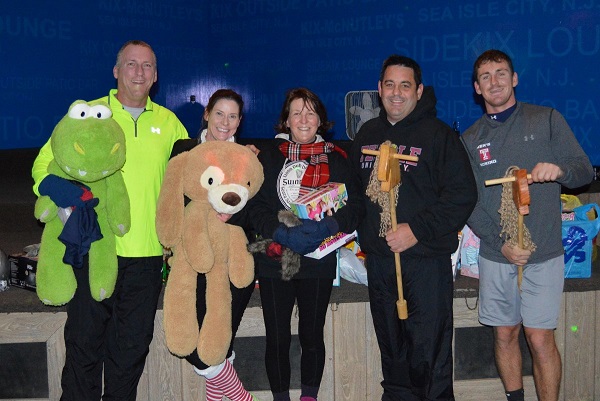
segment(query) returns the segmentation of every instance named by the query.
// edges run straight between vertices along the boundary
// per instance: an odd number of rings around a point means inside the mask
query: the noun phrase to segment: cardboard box
[[[309,188],[301,187],[298,198],[291,205],[292,210],[299,218],[306,219],[319,220],[343,207],[347,201],[347,193],[345,184],[341,183],[329,182],[318,188]],[[316,250],[303,256],[310,257],[316,259],[320,259],[330,253],[349,242],[355,239],[357,235],[356,231],[348,234],[340,232],[335,235],[324,240]]]
[[[36,291],[36,281],[37,259],[30,258],[18,255],[12,255],[8,257],[10,268],[10,274],[9,285],[26,289],[33,291]]]

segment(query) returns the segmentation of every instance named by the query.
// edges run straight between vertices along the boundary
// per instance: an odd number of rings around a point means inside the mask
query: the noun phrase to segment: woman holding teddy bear
[[[255,285],[254,280],[249,286],[240,289],[231,284],[232,304],[232,339],[226,358],[220,365],[210,366],[204,363],[196,351],[184,358],[193,366],[195,371],[206,379],[206,401],[221,401],[224,395],[233,401],[247,401],[258,400],[245,390],[232,364],[236,354],[233,350],[233,340],[253,291]],[[243,100],[239,94],[230,89],[219,89],[210,96],[203,115],[203,128],[197,138],[186,139],[177,141],[174,145],[171,157],[175,156],[207,141],[226,141],[235,142],[235,135],[242,119]],[[202,274],[197,274],[197,295],[196,306],[198,323],[202,323],[206,310],[206,276]],[[219,217],[225,222],[230,216],[224,215]],[[248,145],[254,152],[258,152],[252,145]]]

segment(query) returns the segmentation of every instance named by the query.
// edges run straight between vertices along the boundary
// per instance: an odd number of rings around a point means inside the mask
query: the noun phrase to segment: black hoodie
[[[425,87],[421,98],[413,111],[402,120],[393,125],[388,120],[383,106],[379,116],[363,124],[355,139],[350,156],[352,167],[360,178],[363,195],[367,187],[375,156],[362,155],[361,149],[378,149],[380,144],[388,140],[399,147],[399,153],[418,156],[419,162],[401,162],[401,182],[396,209],[398,223],[408,223],[418,241],[416,245],[402,253],[403,256],[435,257],[454,252],[458,244],[458,233],[464,226],[477,201],[477,191],[473,175],[466,152],[457,135],[449,126],[436,117],[436,98],[432,87]],[[360,246],[365,252],[383,256],[393,255],[384,238],[379,237],[381,208],[364,195],[366,215],[358,229]]]

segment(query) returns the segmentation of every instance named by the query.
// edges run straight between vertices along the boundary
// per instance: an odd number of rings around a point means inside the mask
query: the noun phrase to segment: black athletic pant
[[[409,318],[401,321],[398,317],[396,303],[398,296],[394,258],[367,255],[367,265],[370,306],[375,330],[381,354],[383,377],[382,385],[384,390],[382,401],[454,400],[453,391],[453,367],[452,356],[453,316],[452,312],[453,286],[450,255],[433,258],[402,257],[401,264],[403,279],[403,290],[408,308]]]
[[[245,310],[252,295],[255,285],[254,279],[251,284],[246,287],[239,289],[230,283],[230,287],[232,296],[232,336],[229,349],[227,355],[227,359],[232,355],[235,336],[241,322]],[[199,327],[201,327],[206,311],[206,276],[203,274],[197,274],[197,297],[196,304],[197,316]],[[199,357],[196,351],[184,358],[196,368],[202,370],[206,369],[210,366],[202,362]]]
[[[72,300],[67,304],[67,319],[64,330],[66,350],[66,358],[61,381],[63,394],[60,401],[99,401],[102,396],[102,401],[128,400],[135,401],[138,385],[153,336],[155,315],[160,292],[162,287],[162,256],[139,258],[118,258],[118,276],[114,293],[110,298],[98,302],[90,296],[88,260],[86,255],[83,268],[74,270],[77,279],[78,287]],[[104,370],[104,396],[102,392],[103,368]]]
[[[298,333],[302,351],[301,356],[301,384],[307,386],[318,389],[320,385],[324,368],[325,358],[324,329],[325,319],[332,289],[332,279],[321,278],[309,279],[293,279],[289,281],[284,281],[278,278],[260,278],[259,285],[263,314],[266,332],[266,347],[265,362],[267,374],[272,392],[279,393],[289,391],[291,371],[289,354],[291,341],[291,318],[295,302],[297,301],[299,321],[298,326]]]

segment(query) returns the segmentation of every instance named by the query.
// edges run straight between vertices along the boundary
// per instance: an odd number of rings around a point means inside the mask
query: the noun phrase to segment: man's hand
[[[407,223],[402,223],[397,225],[397,230],[395,231],[389,230],[386,234],[386,241],[392,252],[403,252],[417,244],[418,242],[417,238],[414,235],[410,227]]]
[[[528,184],[532,184],[534,182],[553,182],[561,178],[564,174],[560,167],[554,164],[542,162],[537,164],[530,173],[531,177],[528,181]]]
[[[528,260],[531,255],[531,251],[526,249],[522,249],[517,246],[512,246],[505,242],[501,249],[501,252],[510,263],[518,266],[522,266],[527,264]]]

